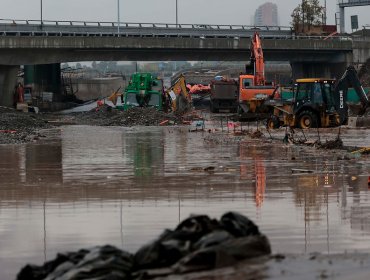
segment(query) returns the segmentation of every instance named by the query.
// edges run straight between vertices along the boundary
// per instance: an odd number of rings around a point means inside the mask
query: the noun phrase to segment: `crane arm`
[[[265,70],[264,59],[261,41],[258,32],[255,32],[251,41],[251,62],[254,66],[255,85],[265,85]]]

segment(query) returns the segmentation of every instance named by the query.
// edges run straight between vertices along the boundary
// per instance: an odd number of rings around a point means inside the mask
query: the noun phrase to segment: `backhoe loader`
[[[360,83],[356,70],[353,66],[349,66],[343,75],[339,80],[322,78],[306,78],[297,80],[293,95],[293,99],[289,100],[282,100],[270,99],[263,104],[271,109],[272,113],[267,122],[267,128],[277,128],[281,126],[297,127],[302,129],[317,127],[333,127],[347,124],[348,120],[348,103],[347,95],[349,87],[353,87],[358,97],[360,102],[357,106],[357,115],[362,116],[369,106],[369,100],[363,88]]]

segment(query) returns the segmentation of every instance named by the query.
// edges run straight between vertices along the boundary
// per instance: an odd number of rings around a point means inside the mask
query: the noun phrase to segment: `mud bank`
[[[35,141],[45,136],[41,130],[62,125],[82,125],[105,126],[121,126],[125,127],[140,126],[178,125],[183,123],[184,120],[189,119],[189,116],[181,116],[170,113],[160,112],[153,108],[133,108],[127,111],[121,111],[113,109],[107,105],[84,112],[72,113],[65,115],[57,113],[40,113],[40,114],[20,112],[13,109],[2,107],[0,109],[0,144],[20,144]]]
[[[44,137],[40,130],[52,127],[45,119],[43,115],[40,114],[18,112],[17,110],[1,107],[0,108],[0,144],[18,144],[30,142],[37,140],[42,137]]]

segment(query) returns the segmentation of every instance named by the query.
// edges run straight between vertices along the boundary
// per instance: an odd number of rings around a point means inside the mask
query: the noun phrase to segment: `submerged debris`
[[[252,132],[249,134],[252,139],[260,138],[264,136],[264,134],[259,130],[255,130],[257,131]]]
[[[325,143],[319,142],[317,143],[317,147],[321,149],[344,149],[343,142],[340,137],[338,137],[334,140],[326,140],[326,142]]]

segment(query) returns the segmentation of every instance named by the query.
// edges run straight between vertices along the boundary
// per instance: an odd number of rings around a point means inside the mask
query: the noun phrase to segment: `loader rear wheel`
[[[303,129],[313,128],[318,127],[318,121],[317,117],[313,112],[309,111],[303,111],[299,116],[298,120],[299,122],[299,127]]]
[[[266,126],[269,129],[276,129],[280,127],[280,122],[278,117],[273,115],[274,116],[270,116],[267,121]]]

